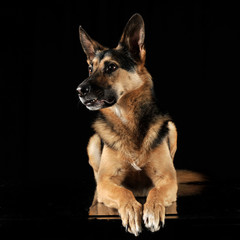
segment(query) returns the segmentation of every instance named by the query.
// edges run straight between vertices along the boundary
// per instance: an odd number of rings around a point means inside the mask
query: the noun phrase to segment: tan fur
[[[95,178],[97,182],[97,174],[99,169],[101,158],[101,141],[100,137],[96,134],[94,134],[90,139],[88,144],[87,151],[89,159],[89,163],[93,169]]]

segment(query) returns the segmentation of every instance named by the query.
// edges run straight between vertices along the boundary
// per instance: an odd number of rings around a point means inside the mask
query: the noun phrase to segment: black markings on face
[[[113,49],[109,49],[109,50],[102,51],[98,53],[97,52],[97,56],[99,60],[99,62],[104,59],[104,57],[108,56],[110,57],[119,64],[119,67],[124,69],[127,71],[133,71],[134,69],[135,64],[133,60],[129,55],[127,52],[122,49],[118,50]]]

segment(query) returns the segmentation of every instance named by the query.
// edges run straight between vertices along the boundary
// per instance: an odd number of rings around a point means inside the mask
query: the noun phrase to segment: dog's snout
[[[79,93],[80,97],[86,96],[90,91],[90,85],[85,85],[81,86],[82,85],[78,86],[77,91]]]

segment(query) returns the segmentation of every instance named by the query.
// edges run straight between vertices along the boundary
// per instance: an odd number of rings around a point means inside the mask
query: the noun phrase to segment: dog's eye
[[[88,66],[89,76],[91,74],[93,70],[93,66],[91,65]]]
[[[116,64],[112,63],[111,63],[107,65],[105,69],[105,72],[109,74],[110,74],[115,71],[116,71],[118,67],[117,66]]]

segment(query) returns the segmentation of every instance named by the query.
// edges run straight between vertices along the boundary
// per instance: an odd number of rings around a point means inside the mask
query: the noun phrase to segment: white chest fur
[[[131,163],[132,166],[135,170],[140,171],[142,170],[139,166],[138,167],[134,161],[133,163]]]

